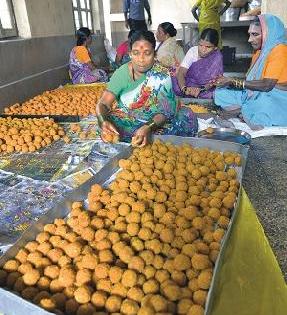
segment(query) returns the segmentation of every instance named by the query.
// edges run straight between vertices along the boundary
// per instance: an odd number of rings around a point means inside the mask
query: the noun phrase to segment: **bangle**
[[[152,121],[147,124],[147,125],[152,131],[156,129],[157,129],[157,125],[156,122]]]
[[[233,79],[232,82],[233,87],[235,87],[237,89],[244,89],[245,87],[245,81],[238,79]]]
[[[187,88],[187,86],[183,86],[181,89],[181,90],[185,95]]]
[[[106,120],[103,115],[99,114],[100,115],[97,115],[98,124],[101,129],[103,123],[105,122],[103,121],[107,121]]]

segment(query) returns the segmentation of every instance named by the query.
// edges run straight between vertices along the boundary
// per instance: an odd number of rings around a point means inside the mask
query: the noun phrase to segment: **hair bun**
[[[173,24],[169,22],[164,22],[159,25],[167,35],[168,33],[170,37],[172,37],[176,36],[177,32],[177,31]]]
[[[170,29],[169,33],[171,37],[173,37],[177,35],[177,31],[173,25],[172,26]]]

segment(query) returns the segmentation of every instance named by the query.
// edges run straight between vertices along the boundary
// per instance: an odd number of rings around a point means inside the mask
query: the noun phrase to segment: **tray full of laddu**
[[[214,140],[168,136],[159,136],[145,148],[127,148],[113,158],[91,179],[68,195],[64,201],[53,208],[26,231],[18,242],[0,258],[0,307],[2,312],[17,314],[132,314],[210,314],[220,273],[222,259],[238,210],[242,177],[247,157],[248,147],[239,144]]]

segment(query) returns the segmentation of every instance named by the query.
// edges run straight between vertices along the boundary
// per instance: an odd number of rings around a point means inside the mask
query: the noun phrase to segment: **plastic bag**
[[[259,0],[252,0],[251,2],[250,0],[249,6],[249,10],[257,9],[261,7],[261,2],[263,1]]]
[[[104,45],[106,50],[108,59],[113,62],[115,62],[116,56],[117,53],[115,48],[111,45],[109,40],[107,39],[104,40]]]

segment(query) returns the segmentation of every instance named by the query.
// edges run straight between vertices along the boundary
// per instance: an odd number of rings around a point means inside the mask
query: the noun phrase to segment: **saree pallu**
[[[195,136],[198,129],[197,119],[195,114],[188,108],[179,105],[172,90],[171,81],[168,70],[156,63],[146,74],[145,79],[132,89],[123,89],[117,97],[117,106],[109,113],[109,119],[116,127],[120,134],[121,141],[130,142],[134,132],[148,122],[157,114],[163,114],[167,118],[167,122],[162,129],[157,132],[164,134],[187,136]],[[126,65],[126,69],[123,74],[119,76],[115,73],[117,82],[127,82],[127,74],[128,68]],[[112,86],[112,82],[113,78],[111,78],[110,89],[108,84],[108,90],[114,93]],[[123,67],[116,71],[123,71]]]
[[[88,64],[82,63],[76,58],[76,54],[73,48],[70,54],[69,67],[72,78],[73,85],[74,84],[81,84],[99,82],[106,82],[108,81],[108,77],[105,71],[101,69],[97,69],[91,70]]]
[[[287,126],[287,91],[280,90],[275,88],[268,92],[262,92],[257,94],[256,97],[250,99],[246,90],[240,91],[226,88],[216,89],[215,98],[215,104],[219,105],[224,109],[230,109],[234,106],[240,106],[242,115],[244,119],[248,124],[253,125],[259,125],[267,127],[274,126]]]
[[[217,49],[207,56],[198,60],[191,65],[186,74],[185,81],[185,85],[188,87],[200,87],[207,84],[212,80],[223,74],[223,58],[221,52]],[[180,88],[176,77],[172,75],[172,80],[173,90],[176,95],[182,97],[191,97],[186,95],[182,92]],[[214,87],[210,89],[199,94],[198,98],[207,99],[213,98]]]
[[[171,37],[166,40],[160,44],[156,51],[157,56],[157,60],[164,66],[169,68],[173,68],[177,69],[180,65],[183,60],[185,55],[183,49],[178,45],[175,37]]]

